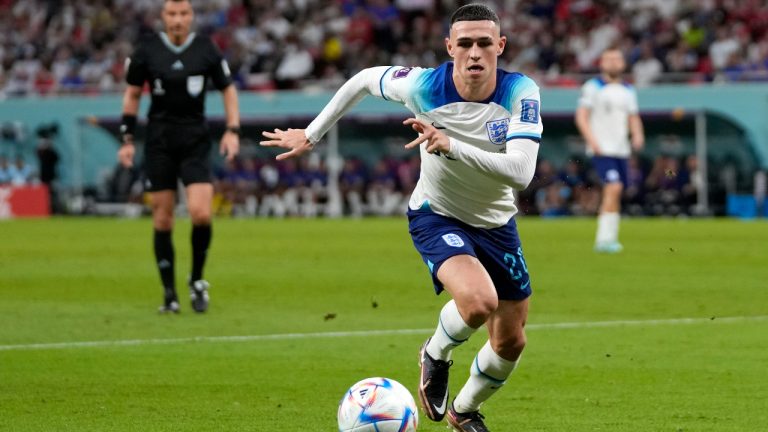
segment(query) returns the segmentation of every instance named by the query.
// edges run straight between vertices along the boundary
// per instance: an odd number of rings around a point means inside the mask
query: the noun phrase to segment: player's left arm
[[[509,100],[505,105],[510,112],[506,140],[506,148],[504,153],[489,152],[451,138],[449,139],[450,149],[445,152],[447,156],[462,162],[488,176],[519,190],[525,189],[531,181],[535,171],[540,139],[543,129],[540,113],[540,98],[538,86],[527,77],[514,86]]]
[[[239,152],[240,123],[240,119],[237,90],[234,84],[230,84],[222,90],[222,95],[226,121],[226,128],[220,143],[220,154],[225,155],[227,160],[232,160]]]
[[[508,141],[506,153],[495,153],[482,150],[449,137],[431,125],[417,119],[411,118],[405,121],[404,125],[409,125],[420,135],[404,147],[408,149],[417,148],[421,143],[427,142],[426,151],[430,153],[441,153],[451,158],[466,164],[488,176],[510,185],[515,189],[524,190],[532,180],[535,170],[539,145],[538,140],[531,138],[513,138]]]

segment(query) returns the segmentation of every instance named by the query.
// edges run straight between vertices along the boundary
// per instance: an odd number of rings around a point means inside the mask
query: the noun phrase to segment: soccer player
[[[162,15],[165,30],[142,40],[131,57],[126,61],[128,86],[124,94],[121,131],[122,145],[118,152],[119,161],[128,168],[133,164],[135,149],[133,137],[137,121],[137,113],[144,84],[148,82],[151,95],[145,152],[146,190],[150,193],[154,228],[154,252],[164,291],[164,302],[159,311],[179,313],[179,305],[175,287],[172,235],[178,178],[185,185],[188,210],[192,221],[192,267],[188,282],[192,307],[197,312],[207,311],[209,299],[209,283],[203,279],[203,269],[212,236],[211,221],[213,190],[211,180],[210,157],[211,143],[204,115],[206,81],[210,78],[215,87],[222,91],[226,120],[226,130],[220,142],[220,152],[230,160],[239,152],[239,113],[236,89],[232,82],[228,65],[210,39],[191,32],[194,13],[189,0],[164,0]]]
[[[619,253],[623,248],[618,240],[621,202],[623,189],[627,182],[627,168],[632,149],[639,152],[644,146],[644,134],[642,122],[639,115],[636,93],[633,87],[621,79],[626,65],[622,52],[615,48],[610,48],[602,53],[600,60],[601,76],[587,81],[582,88],[575,119],[577,127],[586,142],[586,152],[592,159],[593,165],[603,182],[602,199],[599,212],[596,238],[594,248],[598,253]],[[631,146],[627,136],[631,132]]]
[[[488,431],[478,410],[505,382],[517,365],[526,342],[524,330],[531,291],[530,280],[514,217],[517,211],[513,191],[524,189],[533,177],[542,129],[539,88],[526,76],[497,69],[497,58],[504,50],[506,38],[500,35],[499,17],[484,5],[470,4],[457,9],[452,16],[446,48],[453,61],[434,69],[388,66],[365,69],[346,82],[314,121],[305,129],[276,130],[262,133],[267,139],[260,144],[288,149],[278,159],[297,156],[309,151],[344,113],[368,94],[403,104],[416,115],[404,121],[420,135],[405,148],[420,147],[421,175],[409,203],[409,228],[413,241],[429,270],[437,293],[446,290],[452,298],[441,310],[435,333],[424,344],[420,352],[421,373],[418,394],[425,414],[436,422],[447,416],[448,423],[457,431]],[[456,397],[448,405],[448,375],[452,352],[484,324],[488,327],[489,338],[472,363],[469,379]]]

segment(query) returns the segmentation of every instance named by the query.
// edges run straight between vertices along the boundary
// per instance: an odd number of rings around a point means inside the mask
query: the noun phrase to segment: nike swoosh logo
[[[437,129],[445,129],[447,128],[441,125],[436,122],[432,122],[432,126]]]
[[[436,412],[441,415],[445,413],[447,402],[448,395],[446,391],[442,405],[438,406],[433,405],[433,408],[434,406]]]
[[[530,284],[530,280],[526,282],[521,288],[523,290],[527,288]]]

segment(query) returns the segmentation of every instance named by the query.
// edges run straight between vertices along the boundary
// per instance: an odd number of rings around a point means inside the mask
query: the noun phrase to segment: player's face
[[[500,35],[500,29],[493,21],[487,20],[485,21],[458,21],[452,25],[449,36],[446,40],[447,51],[454,61],[454,69],[465,82],[484,82],[496,76],[497,58],[503,51],[507,39]]]
[[[600,64],[600,68],[602,72],[615,79],[619,77],[624,71],[626,65],[623,54],[617,50],[610,50],[605,52],[601,55]]]
[[[166,32],[171,39],[179,42],[183,42],[189,33],[194,15],[190,1],[165,1],[162,13],[162,17],[164,22]]]

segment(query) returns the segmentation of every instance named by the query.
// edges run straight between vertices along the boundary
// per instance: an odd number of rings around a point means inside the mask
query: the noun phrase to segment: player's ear
[[[507,40],[505,36],[501,36],[499,39],[498,47],[497,52],[497,56],[499,56],[503,53],[506,43]]]
[[[445,39],[446,49],[450,57],[452,58],[454,57],[453,50],[453,46],[449,37],[446,37]]]

